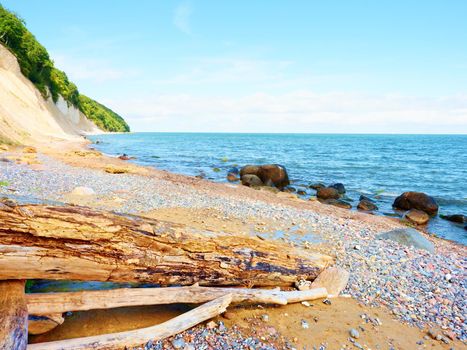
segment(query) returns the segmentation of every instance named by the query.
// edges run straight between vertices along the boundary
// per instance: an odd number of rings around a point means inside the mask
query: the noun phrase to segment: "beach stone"
[[[322,287],[326,288],[328,293],[328,297],[337,297],[345,288],[349,280],[350,274],[346,269],[339,267],[330,267],[321,272],[315,280],[311,283],[311,288],[318,288]]]
[[[293,193],[297,192],[297,189],[291,186],[287,186],[287,187],[283,189],[284,192]]]
[[[345,194],[346,192],[346,190],[344,184],[340,183],[336,183],[329,186],[329,187],[333,188],[337,190],[339,194]]]
[[[105,171],[106,172],[112,174],[119,174],[128,173],[129,171],[129,169],[125,168],[110,166],[109,166],[104,169]]]
[[[318,189],[326,187],[323,183],[314,183],[316,184],[311,184],[310,183],[309,188],[316,190],[318,190]]]
[[[362,200],[368,201],[374,203],[374,200],[364,195],[360,195],[359,200],[360,201],[364,201]]]
[[[420,192],[405,192],[394,200],[393,207],[397,209],[401,209],[405,210],[416,209],[423,211],[430,215],[436,215],[439,207],[433,197],[431,197],[424,193]]]
[[[408,246],[412,246],[418,249],[423,249],[431,253],[433,253],[435,249],[433,244],[427,239],[418,231],[414,229],[410,228],[401,228],[382,233],[376,236],[378,239],[382,239],[391,240],[396,242],[402,245]]]
[[[268,164],[264,165],[247,165],[241,168],[240,173],[241,178],[246,175],[254,175],[261,179],[262,183],[268,186],[274,186],[280,189],[282,189],[289,185],[290,183],[286,169],[282,166],[278,164]]]
[[[311,286],[312,282],[311,281],[303,280],[305,279],[301,279],[295,282],[295,287],[299,290],[301,291],[308,290],[312,287]]]
[[[321,202],[328,205],[331,205],[345,209],[350,209],[352,208],[351,204],[341,200],[332,199],[328,199]]]
[[[338,199],[340,196],[338,190],[334,188],[330,187],[325,187],[323,188],[319,188],[317,191],[317,198],[326,200],[327,199]]]
[[[229,182],[233,182],[238,181],[240,180],[239,175],[240,172],[238,168],[237,167],[233,167],[229,169],[227,175],[227,179]]]
[[[429,220],[430,218],[428,214],[423,211],[415,209],[412,209],[405,214],[405,218],[414,223],[418,225],[422,225],[426,224]]]
[[[73,195],[83,196],[87,196],[94,195],[95,193],[95,191],[91,188],[83,186],[77,186],[79,187],[75,187],[71,193]]]
[[[360,199],[360,201],[357,207],[360,210],[367,211],[371,211],[378,210],[378,208],[371,200],[365,199]]]
[[[246,174],[241,177],[242,184],[245,186],[251,187],[254,186],[262,186],[264,185],[260,178],[258,176],[251,174]]]
[[[358,331],[355,329],[353,328],[349,330],[349,334],[352,338],[357,339],[358,339],[360,335]]]
[[[120,160],[126,160],[124,161],[129,160],[132,158],[130,157],[126,154],[123,154],[118,157]]]
[[[445,220],[457,223],[467,223],[467,216],[460,214],[456,214],[452,215],[440,215],[441,218]]]
[[[31,146],[26,146],[28,147],[23,148],[23,153],[37,153],[37,149],[36,148]]]
[[[185,346],[185,342],[182,338],[178,338],[176,339],[175,339],[171,342],[172,346],[176,349],[183,349]]]
[[[306,195],[306,191],[302,190],[298,190],[297,193],[299,195]]]

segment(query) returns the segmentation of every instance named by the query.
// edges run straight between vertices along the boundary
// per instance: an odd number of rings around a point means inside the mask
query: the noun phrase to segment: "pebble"
[[[305,320],[301,320],[301,325],[303,329],[308,329],[309,327],[309,323]]]
[[[357,339],[361,336],[360,335],[358,331],[355,329],[353,328],[349,330],[349,333],[352,338]]]
[[[269,322],[269,316],[268,314],[264,314],[262,315],[261,316],[261,320],[264,322]]]
[[[325,299],[324,298],[323,303],[327,305],[331,305],[332,304],[331,300],[327,299]]]
[[[185,347],[185,342],[182,338],[178,338],[176,339],[175,339],[171,342],[172,346],[176,349],[181,349]]]

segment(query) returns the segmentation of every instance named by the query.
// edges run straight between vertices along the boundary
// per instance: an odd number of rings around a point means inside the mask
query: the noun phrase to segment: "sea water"
[[[310,184],[321,182],[327,185],[339,182],[344,183],[347,190],[347,195],[355,209],[361,194],[374,198],[379,208],[378,215],[390,215],[394,213],[391,206],[396,196],[406,191],[417,191],[424,192],[434,197],[440,206],[439,214],[467,214],[467,135],[380,135],[346,134],[246,134],[224,133],[129,133],[125,134],[110,134],[91,136],[91,140],[98,143],[92,146],[107,154],[118,155],[125,153],[136,158],[136,163],[187,175],[202,175],[214,181],[225,182],[229,168],[252,164],[278,163],[286,167],[293,187],[307,191],[308,195],[314,195],[315,191],[306,187]],[[467,232],[462,225],[451,223],[437,217],[429,222],[428,232],[467,245]]]

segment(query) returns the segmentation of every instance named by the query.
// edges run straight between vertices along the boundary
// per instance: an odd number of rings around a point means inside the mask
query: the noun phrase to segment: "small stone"
[[[304,301],[302,302],[301,303],[301,304],[307,307],[310,307],[311,305],[308,301]]]
[[[269,316],[268,314],[265,314],[261,315],[261,320],[264,322],[268,322],[269,320]]]
[[[330,300],[329,299],[325,299],[324,301],[323,299],[323,303],[327,305],[331,305],[332,304]]]
[[[176,339],[171,342],[172,346],[176,349],[181,349],[185,347],[185,342],[182,338],[178,338]]]
[[[355,250],[360,250],[361,248],[361,246],[357,244],[358,245],[356,245],[352,248]]]
[[[216,322],[212,321],[208,322],[206,326],[208,330],[209,329],[213,329],[217,327],[217,326]]]
[[[310,288],[312,283],[313,282],[302,279],[299,279],[301,280],[295,282],[295,286],[298,290],[302,291],[311,289]]]
[[[450,274],[446,274],[444,277],[446,281],[451,282],[452,282],[452,275]]]
[[[349,333],[352,338],[357,339],[358,339],[360,335],[358,331],[355,329],[353,328],[349,330]]]
[[[225,311],[227,312],[224,312],[222,316],[226,319],[229,320],[233,319],[235,315],[233,312]]]
[[[309,325],[307,321],[305,320],[301,320],[301,325],[303,329],[308,329],[309,327]]]
[[[95,191],[91,188],[83,186],[79,186],[75,188],[74,188],[72,192],[71,193],[72,195],[83,196],[87,196],[94,195],[95,193]]]

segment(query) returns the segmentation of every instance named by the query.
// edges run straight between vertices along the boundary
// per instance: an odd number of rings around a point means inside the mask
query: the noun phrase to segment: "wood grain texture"
[[[0,281],[0,350],[21,350],[26,349],[27,343],[27,316],[28,318],[26,301],[24,297],[25,291],[25,282],[18,280],[12,280],[8,281]]]
[[[261,240],[255,237],[226,235],[197,231],[182,225],[134,216],[128,216],[76,206],[19,205],[6,201],[0,208],[0,279],[49,279],[153,283],[163,285],[191,285],[197,282],[201,285],[287,286],[300,278],[314,280],[324,268],[333,264],[333,259],[328,256],[294,248],[280,242]]]
[[[290,303],[327,297],[327,290],[323,288],[301,291],[282,291],[275,289],[269,290],[261,289],[227,288],[191,286],[187,287],[155,288],[125,288],[109,290],[48,293],[34,293],[26,295],[29,315],[45,315],[70,311],[84,311],[94,309],[101,309],[132,306],[168,304],[181,303],[200,304],[220,297],[227,294],[232,294],[232,303],[259,303],[283,305]]]

